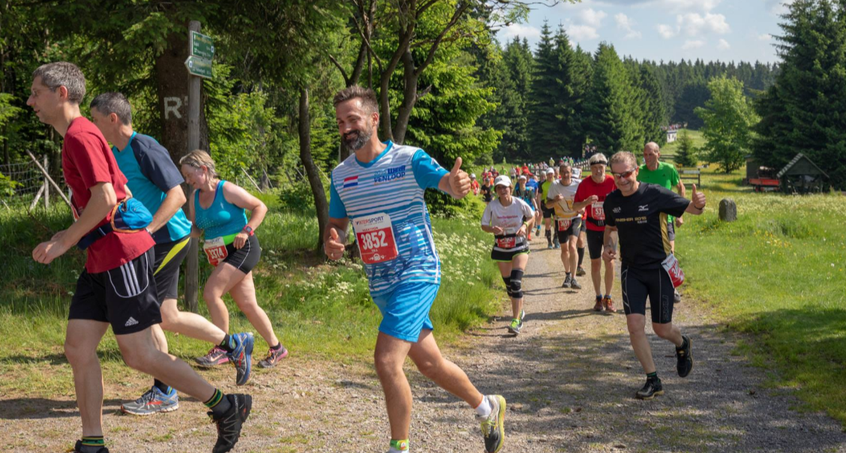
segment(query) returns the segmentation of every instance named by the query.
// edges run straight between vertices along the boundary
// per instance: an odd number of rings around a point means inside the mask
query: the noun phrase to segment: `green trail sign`
[[[189,56],[185,63],[189,73],[195,76],[210,79],[212,78],[212,60],[195,56]]]
[[[200,57],[211,60],[213,57],[215,51],[212,38],[206,35],[193,31],[192,30],[190,35],[191,39],[190,47],[192,56]]]

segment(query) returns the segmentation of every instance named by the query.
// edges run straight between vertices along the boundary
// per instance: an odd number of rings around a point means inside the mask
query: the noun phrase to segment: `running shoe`
[[[571,280],[570,284],[570,288],[579,290],[583,288],[582,287],[577,281],[574,276]]]
[[[263,368],[270,368],[276,365],[280,361],[288,356],[288,352],[286,348],[280,344],[280,346],[277,350],[269,349],[268,353],[265,359],[264,359],[259,362],[259,366]]]
[[[509,332],[515,335],[519,334],[522,326],[522,321],[519,319],[514,318],[510,324],[508,328]]]
[[[138,399],[133,402],[125,403],[121,405],[121,412],[128,414],[142,416],[150,415],[159,412],[168,412],[177,410],[179,406],[179,400],[178,395],[175,389],[171,388],[167,395],[154,385]]]
[[[681,302],[681,296],[679,292],[675,289],[674,290],[674,303],[678,304],[679,303]]]
[[[606,313],[611,314],[616,313],[616,311],[612,298],[609,296],[605,296],[607,297],[603,298],[603,303]]]
[[[506,409],[506,400],[501,395],[487,395],[486,397],[492,409],[491,415],[484,417],[477,416],[481,421],[481,428],[485,443],[485,448],[487,453],[497,453],[501,450],[504,443],[505,434],[504,429],[504,420]]]
[[[586,275],[586,272],[582,266],[578,266],[576,274],[576,276],[582,276]]]
[[[251,371],[251,356],[254,345],[253,333],[239,333],[231,336],[234,346],[232,352],[228,354],[229,359],[234,365],[237,371],[236,378],[236,385],[243,385],[247,383],[250,377]]]
[[[683,338],[687,346],[683,348],[676,348],[677,368],[678,375],[681,377],[687,377],[692,369],[693,367],[693,361],[691,353],[691,341],[689,337],[683,335]]]
[[[555,243],[553,247],[555,249],[560,249],[560,243]]]
[[[227,363],[229,362],[226,350],[218,346],[214,346],[205,356],[199,357],[194,359],[197,364],[202,367],[208,368]]]
[[[654,396],[661,395],[664,393],[661,381],[657,378],[654,380],[647,379],[646,383],[640,390],[636,392],[636,399],[648,400],[654,398]]]
[[[572,276],[568,274],[565,278],[565,279],[561,286],[563,288],[570,288],[572,279]]]
[[[526,315],[524,310],[521,310],[520,316],[519,320],[520,318],[521,324],[523,320],[524,320],[525,316]]]
[[[550,241],[548,244],[548,248],[547,246],[548,249],[552,249],[554,248],[552,243]]]
[[[600,296],[596,296],[596,301],[593,310],[598,312],[602,312],[604,308],[604,299]]]
[[[77,440],[75,445],[73,449],[67,451],[67,453],[82,453],[83,451],[82,440]],[[104,447],[100,447],[99,449],[93,450],[89,447],[89,448],[85,450],[85,453],[109,453],[108,449]]]
[[[230,409],[219,418],[215,419],[211,411],[207,413],[217,427],[218,437],[215,445],[213,449],[213,453],[225,453],[230,451],[238,441],[240,436],[243,423],[246,421],[250,414],[252,402],[252,396],[243,394],[230,394],[225,396],[229,401],[231,405]]]

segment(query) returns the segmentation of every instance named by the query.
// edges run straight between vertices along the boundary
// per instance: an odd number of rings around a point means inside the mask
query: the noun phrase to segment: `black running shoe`
[[[658,379],[653,380],[647,379],[646,383],[640,390],[636,392],[636,398],[643,400],[649,400],[653,398],[657,395],[661,395],[664,393],[661,381]]]
[[[688,376],[693,367],[693,361],[691,353],[691,340],[686,336],[682,336],[687,346],[683,348],[676,348],[677,368],[678,374],[680,377],[684,377]]]
[[[83,449],[82,440],[77,440],[73,450],[70,450],[71,453],[82,453],[83,451],[86,453],[109,453],[108,449],[104,447],[100,447],[99,449],[93,449],[93,447],[87,447],[84,451]]]
[[[235,445],[238,441],[241,433],[242,425],[247,419],[250,414],[252,402],[252,396],[243,394],[229,394],[225,396],[231,404],[230,408],[224,415],[217,419],[214,418],[212,412],[208,412],[208,414],[217,427],[218,434],[218,438],[212,452],[215,453],[222,453],[229,452]]]

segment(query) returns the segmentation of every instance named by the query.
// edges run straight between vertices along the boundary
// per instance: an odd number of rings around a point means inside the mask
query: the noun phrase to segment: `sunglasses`
[[[616,178],[627,178],[631,176],[634,172],[634,170],[629,170],[629,171],[618,173],[611,172],[612,176]]]

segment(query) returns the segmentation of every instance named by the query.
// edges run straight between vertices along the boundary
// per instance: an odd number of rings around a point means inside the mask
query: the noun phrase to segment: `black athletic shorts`
[[[587,245],[590,259],[593,260],[600,259],[603,251],[604,239],[604,231],[600,231],[586,230]]]
[[[674,287],[667,271],[662,267],[649,270],[642,270],[623,264],[621,268],[621,275],[622,297],[625,314],[645,314],[646,300],[648,296],[651,308],[651,316],[653,324],[663,324],[671,322],[674,302]]]
[[[564,244],[568,239],[571,235],[578,237],[582,222],[580,217],[576,217],[571,219],[571,223],[567,229],[563,231],[559,229],[559,224],[558,226],[559,219],[553,219],[553,227],[557,233],[559,243]]]
[[[543,218],[547,219],[551,218],[554,211],[554,208],[549,209],[542,205],[541,209]]]
[[[586,223],[587,223],[585,219],[583,217],[581,220],[580,232],[586,232]]]
[[[668,220],[668,229],[667,227],[668,235],[668,240],[671,241],[675,241],[675,237],[674,220]]]
[[[509,262],[516,256],[520,254],[527,254],[531,253],[527,244],[526,246],[508,250],[504,250],[492,249],[491,255],[491,259],[498,262]]]
[[[261,253],[259,242],[256,235],[250,236],[241,249],[236,249],[232,243],[226,246],[228,256],[222,262],[227,263],[246,274],[250,273],[252,269],[256,266],[260,259]]]
[[[92,274],[84,270],[77,281],[77,286],[71,302],[68,319],[90,320],[110,323],[115,335],[136,333],[161,322],[160,307],[157,297],[156,283],[153,274],[153,268],[155,256],[154,248],[151,247],[146,253],[119,267],[105,272]]]
[[[155,255],[154,278],[156,283],[158,300],[161,304],[165,299],[178,299],[178,286],[181,262],[182,263],[189,252],[190,237],[186,237],[176,241],[158,244],[154,247]]]

